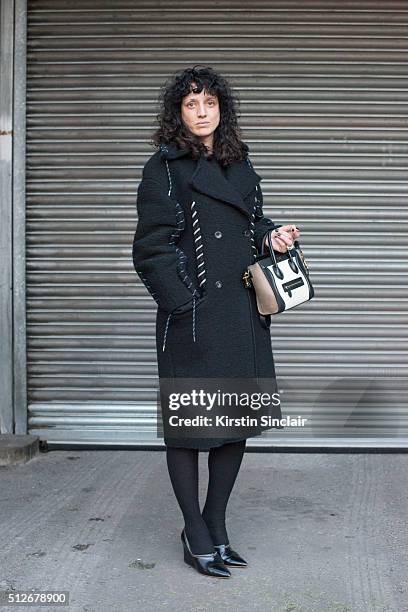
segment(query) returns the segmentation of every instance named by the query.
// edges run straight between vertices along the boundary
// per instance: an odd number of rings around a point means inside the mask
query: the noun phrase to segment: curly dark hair
[[[220,121],[214,133],[213,154],[222,166],[245,159],[249,147],[241,139],[241,132],[237,119],[237,109],[239,105],[239,100],[225,78],[208,66],[197,68],[198,64],[192,68],[188,68],[176,73],[168,79],[159,94],[159,101],[160,111],[156,116],[159,126],[152,137],[152,144],[158,147],[163,143],[168,144],[172,143],[181,148],[187,148],[193,158],[197,159],[201,155],[207,153],[207,149],[197,135],[193,135],[181,119],[181,100],[192,91],[199,94],[203,89],[208,93],[217,96],[220,108]],[[193,90],[192,82],[196,83],[197,87]]]

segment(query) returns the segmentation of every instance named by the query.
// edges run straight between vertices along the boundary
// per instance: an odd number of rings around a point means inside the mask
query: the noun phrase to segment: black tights
[[[228,501],[241,464],[246,444],[246,439],[211,448],[208,453],[208,461],[209,477],[206,501],[201,515],[199,502],[198,465],[199,449],[166,447],[167,465],[171,482],[184,519],[186,534],[193,553],[202,554],[212,552],[214,545],[229,544],[225,523],[225,514]]]

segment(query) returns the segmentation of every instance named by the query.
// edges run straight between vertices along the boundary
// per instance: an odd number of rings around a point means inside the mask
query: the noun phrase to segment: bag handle
[[[277,262],[272,243],[271,234],[272,230],[268,230],[267,235],[268,245],[270,253],[270,255],[274,262],[274,266],[278,266],[278,262]],[[262,241],[261,250],[261,255],[267,254],[265,250],[264,252],[264,241]],[[293,245],[296,249],[300,246],[298,240],[294,240]],[[293,260],[293,257],[290,251],[290,249],[287,249],[287,253],[290,259]],[[273,228],[276,229],[278,228]]]

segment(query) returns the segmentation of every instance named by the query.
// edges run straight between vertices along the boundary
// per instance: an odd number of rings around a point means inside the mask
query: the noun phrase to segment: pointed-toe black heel
[[[244,558],[231,548],[230,544],[225,545],[223,544],[221,545],[214,545],[215,550],[218,552],[223,562],[226,566],[237,567],[247,567],[248,563]]]
[[[184,561],[195,569],[200,573],[211,576],[222,578],[227,578],[231,577],[231,573],[224,564],[219,554],[215,549],[213,553],[203,554],[193,554],[189,545],[184,528],[181,534],[181,536],[184,552]]]

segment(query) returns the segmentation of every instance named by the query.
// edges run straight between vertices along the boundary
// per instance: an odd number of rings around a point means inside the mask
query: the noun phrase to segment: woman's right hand
[[[288,248],[292,247],[294,240],[300,236],[300,230],[293,224],[287,224],[271,231],[271,240],[273,249],[277,251],[282,253],[286,252]],[[266,246],[268,243],[266,240]]]

